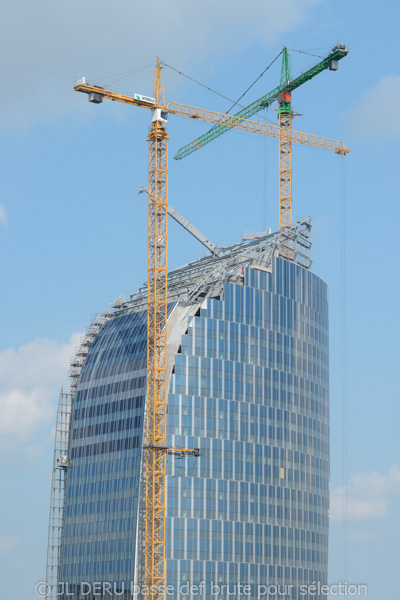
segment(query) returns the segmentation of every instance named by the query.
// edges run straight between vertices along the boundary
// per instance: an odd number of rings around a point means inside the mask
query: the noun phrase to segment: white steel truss
[[[58,588],[63,521],[66,483],[69,461],[68,452],[70,427],[73,399],[72,395],[68,393],[64,393],[61,387],[58,407],[55,437],[53,468],[51,491],[47,558],[46,577],[48,599],[55,600],[58,598]],[[61,458],[67,456],[67,462]]]

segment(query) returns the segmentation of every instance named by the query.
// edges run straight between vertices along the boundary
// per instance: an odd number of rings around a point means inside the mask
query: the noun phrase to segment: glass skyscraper
[[[308,253],[310,226],[308,221],[293,228],[290,242],[276,234],[226,248],[220,257],[207,256],[169,274],[168,363],[169,382],[167,444],[173,447],[200,448],[200,457],[167,457],[166,578],[168,597],[177,600],[199,597],[219,599],[242,595],[250,599],[275,597],[308,598],[301,585],[327,581],[329,485],[329,412],[328,293],[326,284],[311,272]],[[132,585],[141,583],[141,549],[144,424],[146,384],[146,288],[120,303],[90,344],[80,372],[71,418],[68,460],[72,461],[66,481],[59,573],[59,583],[68,582],[68,598],[78,598],[84,582],[107,582],[114,598],[131,598]]]

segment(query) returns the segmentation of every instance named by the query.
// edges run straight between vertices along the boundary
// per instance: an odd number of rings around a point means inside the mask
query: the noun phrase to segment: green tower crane
[[[174,158],[180,160],[214,140],[231,129],[237,118],[248,118],[269,106],[276,100],[278,101],[279,135],[279,230],[290,228],[292,224],[292,125],[293,111],[291,105],[291,92],[310,80],[323,71],[327,69],[335,71],[338,69],[338,61],[347,55],[349,50],[344,45],[336,45],[325,58],[292,80],[291,75],[290,56],[287,47],[283,47],[280,85],[239,112],[232,116],[232,126],[216,125],[206,133],[178,150]]]

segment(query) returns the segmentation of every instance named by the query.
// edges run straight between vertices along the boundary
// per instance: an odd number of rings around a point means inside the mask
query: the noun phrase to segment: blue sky
[[[138,189],[147,183],[147,134],[150,114],[145,110],[105,102],[97,107],[72,90],[75,76],[111,83],[129,70],[136,73],[113,84],[116,91],[151,94],[155,56],[230,98],[237,99],[284,46],[323,55],[338,41],[350,45],[350,55],[339,63],[339,72],[325,72],[293,93],[293,106],[300,115],[293,128],[343,140],[351,149],[343,178],[341,159],[329,152],[305,147],[293,148],[294,214],[313,215],[313,270],[330,285],[331,363],[332,514],[329,580],[368,583],[370,600],[395,596],[398,558],[400,477],[399,436],[399,393],[396,385],[399,293],[397,248],[399,209],[397,190],[400,74],[397,45],[400,8],[392,2],[305,0],[256,0],[246,3],[204,0],[201,4],[172,0],[167,6],[157,0],[147,7],[124,0],[112,4],[103,0],[29,3],[25,0],[5,7],[1,25],[2,69],[0,104],[1,165],[0,229],[1,331],[0,362],[0,459],[3,485],[0,536],[3,589],[9,600],[34,599],[34,584],[44,578],[55,409],[61,384],[66,384],[70,356],[90,318],[122,292],[133,289],[146,279],[146,204]],[[278,166],[276,141],[234,131],[181,162],[171,160],[177,149],[208,129],[207,125],[171,116],[169,123],[170,147],[169,202],[217,243],[237,241],[244,229],[278,228]],[[166,99],[225,112],[230,103],[166,68],[163,72]],[[169,224],[169,264],[172,269],[203,254],[203,249],[174,223]],[[279,60],[245,98],[247,104],[276,86],[279,80]],[[346,371],[347,480],[344,476],[343,376]],[[308,67],[314,57],[292,52],[293,73]],[[344,486],[348,501],[346,528],[342,522]],[[343,338],[341,302],[345,293],[346,326]],[[347,528],[348,561],[345,566],[343,532]],[[272,109],[264,116],[276,122],[276,112]]]

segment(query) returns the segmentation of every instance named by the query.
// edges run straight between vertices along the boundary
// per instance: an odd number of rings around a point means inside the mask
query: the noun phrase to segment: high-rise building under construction
[[[174,600],[189,598],[266,597],[279,584],[293,598],[308,598],[299,586],[327,580],[329,485],[328,298],[327,285],[311,272],[309,220],[292,228],[230,246],[168,274],[168,327],[167,356],[168,388],[167,447],[199,448],[200,456],[169,455],[167,459],[166,530],[166,595]],[[146,406],[146,286],[134,295],[120,300],[93,321],[72,363],[73,395],[61,394],[57,428],[49,540],[48,579],[52,592],[74,599],[100,582],[106,597],[130,598],[133,590],[139,597],[142,571],[144,425]]]

